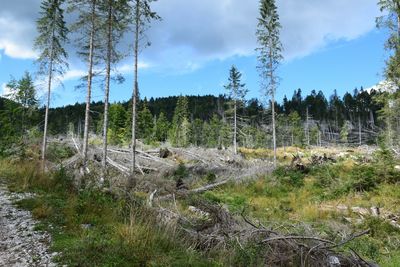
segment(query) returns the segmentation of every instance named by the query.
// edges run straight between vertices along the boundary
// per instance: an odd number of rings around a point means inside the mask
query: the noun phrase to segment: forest
[[[259,76],[260,96],[251,99],[244,72],[234,65],[225,70],[224,85],[225,93],[217,95],[175,95],[146,98],[141,81],[140,59],[143,51],[158,44],[151,42],[150,29],[165,21],[153,8],[158,0],[41,0],[36,27],[37,35],[32,46],[37,53],[34,66],[20,77],[10,77],[0,98],[0,266],[328,266],[400,266],[400,4],[398,0],[379,0],[376,4],[382,15],[374,20],[377,30],[389,35],[381,52],[387,56],[382,75],[384,81],[368,90],[360,86],[341,94],[335,89],[284,91],[280,85],[280,68],[285,64],[279,1],[259,0],[254,51]],[[87,67],[76,87],[85,91],[85,102],[52,107],[53,94],[67,74],[73,54]],[[117,71],[119,64],[128,58],[133,60],[131,98],[118,102],[111,101],[116,84],[123,83],[126,77]],[[93,101],[94,89],[102,90],[104,101]],[[40,100],[40,92],[44,93],[44,102]],[[281,102],[277,95],[285,95]]]

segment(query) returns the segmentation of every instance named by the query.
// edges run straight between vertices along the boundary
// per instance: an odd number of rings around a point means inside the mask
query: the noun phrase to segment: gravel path
[[[56,255],[56,253],[51,254],[48,249],[51,241],[51,236],[47,233],[33,231],[34,227],[37,222],[32,219],[30,212],[16,208],[13,204],[13,201],[31,197],[29,194],[21,194],[9,193],[5,185],[0,184],[0,266],[15,267],[21,267],[30,266],[36,267],[56,266],[52,261],[52,257]]]

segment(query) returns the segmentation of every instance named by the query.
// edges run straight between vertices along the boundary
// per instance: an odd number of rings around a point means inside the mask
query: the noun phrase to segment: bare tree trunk
[[[237,154],[237,102],[235,98],[234,107],[234,136],[233,140],[234,150],[234,154]]]
[[[53,67],[53,53],[54,55],[53,47],[53,43],[54,41],[52,39],[51,54],[51,58],[49,66],[48,82],[47,103],[45,113],[44,133],[43,133],[42,154],[42,170],[44,173],[45,169],[46,152],[47,144],[47,140],[48,122],[49,108],[50,104],[51,90],[52,83]],[[54,28],[53,30],[53,37],[54,35]]]
[[[270,69],[271,89],[271,106],[272,116],[273,144],[273,148],[274,154],[273,159],[274,167],[276,167],[277,163],[277,156],[276,137],[276,132],[275,113],[275,79],[274,74],[272,68],[273,65],[271,51],[270,52]]]
[[[102,164],[101,183],[103,183],[106,178],[107,174],[107,150],[108,142],[107,138],[108,132],[108,121],[109,115],[108,117],[109,103],[110,82],[111,70],[111,64],[112,40],[112,26],[113,28],[112,19],[112,0],[109,0],[108,21],[108,31],[107,36],[108,40],[107,49],[107,55],[106,78],[106,82],[104,102],[104,108],[103,131],[103,153]]]
[[[136,111],[138,93],[139,89],[138,82],[138,58],[139,44],[140,10],[140,0],[136,0],[136,8],[135,27],[134,62],[134,85],[132,99],[132,147],[131,156],[132,160],[131,171],[131,175],[129,179],[128,188],[129,190],[133,188],[135,178],[136,156],[136,123],[137,109]]]
[[[361,122],[360,115],[358,115],[358,121],[359,135],[359,144],[361,147],[362,143],[362,134],[361,129],[362,131],[361,126]]]
[[[309,124],[309,110],[307,106],[306,111],[306,133],[307,141],[307,145],[310,146],[310,139]]]
[[[277,162],[277,155],[276,138],[276,130],[275,113],[275,88],[273,88],[272,91],[272,98],[271,96],[272,104],[272,118],[273,136],[273,140],[274,158],[274,165],[276,168]]]
[[[88,149],[89,129],[90,106],[91,97],[92,81],[93,63],[94,45],[95,23],[95,14],[96,2],[97,1],[93,0],[92,4],[91,19],[91,28],[89,46],[89,67],[87,81],[88,81],[87,88],[86,104],[85,117],[84,133],[83,148],[83,164],[86,169],[87,166],[87,153]]]

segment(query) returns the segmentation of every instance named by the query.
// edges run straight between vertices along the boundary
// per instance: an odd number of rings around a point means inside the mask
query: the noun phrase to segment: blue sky
[[[243,74],[243,79],[250,91],[247,98],[260,97],[259,78],[256,69],[257,62],[254,50],[256,43],[254,35],[257,15],[258,1],[227,0],[217,2],[209,0],[200,1],[178,0],[163,1],[156,4],[154,8],[163,18],[162,22],[154,24],[148,35],[154,44],[141,55],[140,90],[142,97],[157,97],[184,94],[202,95],[207,94],[220,94],[225,92],[223,86],[226,82],[230,65],[236,65]],[[277,97],[280,101],[285,93],[290,98],[296,88],[301,88],[305,94],[314,89],[322,90],[328,97],[336,88],[340,94],[360,86],[371,87],[382,80],[381,74],[387,55],[383,48],[386,34],[375,29],[374,21],[379,12],[375,0],[353,0],[349,3],[344,0],[325,0],[323,4],[316,0],[283,0],[277,2],[283,27],[281,36],[285,51],[285,59],[278,73],[282,80],[277,92]],[[19,78],[25,70],[34,72],[35,51],[31,48],[35,34],[34,23],[37,15],[39,0],[30,0],[31,8],[21,6],[20,0],[7,1],[0,14],[0,94],[7,90],[3,85],[10,79],[10,75]],[[71,46],[70,51],[70,62],[71,68],[64,81],[64,87],[53,88],[52,106],[59,106],[84,101],[85,93],[75,89],[78,77],[85,72],[85,64],[76,57]],[[127,58],[119,64],[118,68],[126,78],[125,84],[112,86],[111,97],[112,102],[130,99],[132,83],[132,58]],[[93,93],[93,100],[103,100],[102,89],[96,87]],[[130,43],[130,36],[126,36],[122,44]]]

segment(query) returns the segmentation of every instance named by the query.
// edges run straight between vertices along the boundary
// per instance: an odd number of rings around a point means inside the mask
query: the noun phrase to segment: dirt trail
[[[9,193],[5,185],[0,184],[0,266],[15,267],[32,267],[57,266],[52,262],[52,258],[57,254],[49,252],[49,246],[51,239],[49,233],[37,232],[33,231],[34,227],[37,222],[32,219],[30,212],[16,208],[13,204],[13,201],[29,197],[29,194],[21,194]]]

